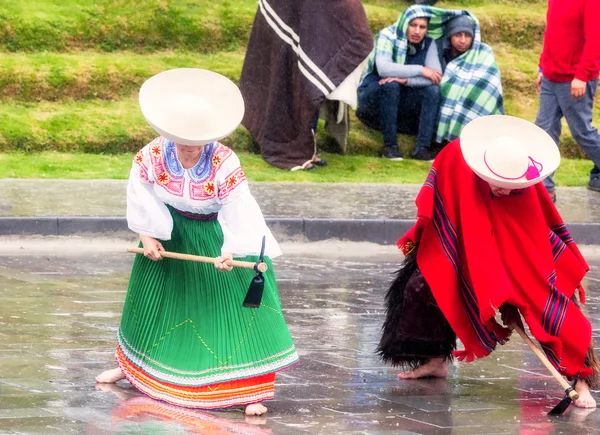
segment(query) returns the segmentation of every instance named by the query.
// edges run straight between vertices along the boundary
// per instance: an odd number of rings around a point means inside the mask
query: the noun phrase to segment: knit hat
[[[473,20],[469,16],[465,15],[461,15],[454,18],[447,23],[447,29],[446,33],[448,38],[457,33],[464,32],[468,34],[472,37],[474,37],[475,29],[475,24]]]

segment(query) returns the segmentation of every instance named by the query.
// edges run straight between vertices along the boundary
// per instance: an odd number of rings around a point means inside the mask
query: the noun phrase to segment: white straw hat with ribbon
[[[191,68],[183,68],[164,71],[148,79],[142,86],[139,93],[139,101],[142,112],[146,120],[158,134],[176,143],[183,145],[199,146],[216,141],[227,136],[235,130],[241,122],[244,114],[244,103],[240,90],[231,80],[217,73],[207,70]]]
[[[516,117],[501,115],[491,115],[475,119],[465,126],[460,135],[460,144],[464,159],[470,168],[482,179],[497,187],[509,189],[520,189],[536,184],[554,172],[560,164],[560,155],[557,145],[546,132],[531,122]]]

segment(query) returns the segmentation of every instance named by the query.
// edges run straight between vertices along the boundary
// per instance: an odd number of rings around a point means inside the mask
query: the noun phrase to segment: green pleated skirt
[[[264,259],[270,268],[264,274],[265,285],[260,308],[247,308],[242,305],[255,271],[235,267],[232,271],[222,272],[210,264],[165,258],[159,261],[153,261],[141,255],[137,255],[134,262],[118,335],[117,360],[127,379],[138,389],[151,397],[182,406],[210,409],[257,402],[273,398],[275,373],[297,362],[298,357],[282,312],[272,265],[270,259]],[[213,257],[220,256],[223,242],[222,230],[217,220],[193,220],[171,209],[174,225],[171,241],[160,241],[166,251]],[[258,257],[245,257],[238,259],[255,262]]]

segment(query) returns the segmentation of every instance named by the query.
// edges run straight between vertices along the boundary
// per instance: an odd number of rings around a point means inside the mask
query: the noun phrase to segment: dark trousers
[[[357,116],[363,123],[369,127],[383,132],[385,147],[397,145],[397,133],[417,135],[416,146],[429,148],[432,142],[437,125],[440,99],[440,87],[436,85],[421,87],[407,87],[395,82],[378,85],[379,77],[373,76],[372,80],[366,79],[358,90],[358,103]]]
[[[600,172],[600,133],[592,124],[593,115],[592,111],[594,99],[598,85],[598,79],[589,81],[583,98],[577,99],[571,97],[571,82],[558,83],[543,78],[541,85],[540,104],[535,123],[547,132],[558,145],[562,127],[561,118],[565,118],[573,137],[594,164],[589,178],[597,177]],[[550,193],[556,189],[552,174],[542,182]]]

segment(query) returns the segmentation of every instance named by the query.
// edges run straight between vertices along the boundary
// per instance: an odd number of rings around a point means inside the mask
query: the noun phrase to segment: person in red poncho
[[[431,170],[417,198],[418,222],[397,243],[406,258],[386,296],[386,316],[378,352],[384,361],[410,369],[397,376],[402,379],[447,375],[449,362],[454,356],[463,362],[486,356],[507,340],[511,330],[495,321],[498,310],[507,326],[520,323],[520,313],[550,360],[563,375],[573,378],[580,398],[575,404],[581,407],[595,407],[596,403],[589,390],[600,385],[600,365],[593,348],[590,323],[580,309],[586,298],[580,282],[589,268],[563,222],[541,181],[559,167],[560,155],[550,136],[532,123],[511,116],[494,115],[479,118],[469,123],[458,138],[445,147],[432,164]],[[456,337],[464,344],[464,350],[456,350]]]

